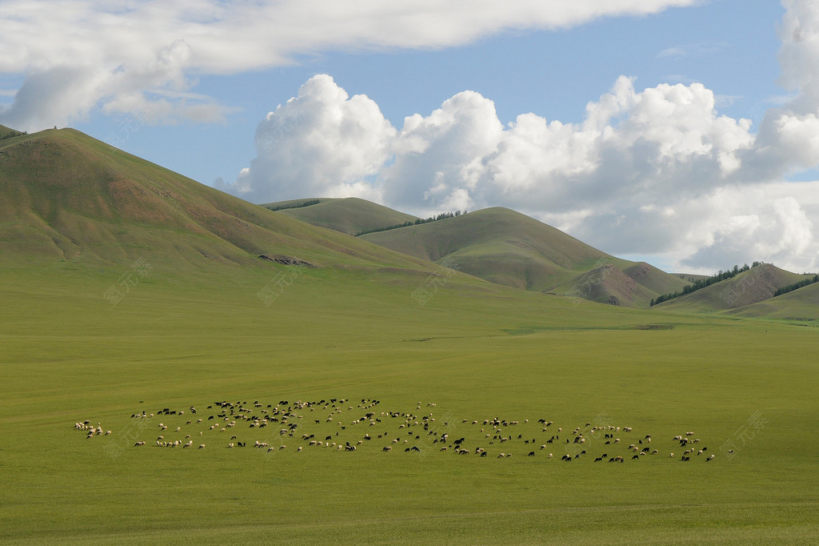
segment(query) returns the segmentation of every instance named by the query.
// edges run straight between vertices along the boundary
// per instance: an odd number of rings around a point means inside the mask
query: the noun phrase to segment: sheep
[[[206,446],[206,444],[202,443],[204,444],[199,444],[198,449],[204,449]]]

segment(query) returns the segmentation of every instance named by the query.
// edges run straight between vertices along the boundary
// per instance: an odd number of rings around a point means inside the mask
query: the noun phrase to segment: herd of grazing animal
[[[107,436],[112,434],[112,430],[104,430],[98,422],[97,425],[92,425],[89,420],[85,420],[80,422],[76,422],[74,425],[75,429],[86,433],[86,438],[90,439],[96,436]]]
[[[651,459],[663,453],[669,455],[656,460],[710,461],[716,458],[693,432],[686,432],[666,441],[655,441],[652,434],[634,432],[631,426],[585,423],[570,430],[545,419],[506,419],[498,417],[467,419],[438,418],[434,413],[435,403],[417,403],[413,411],[393,411],[381,409],[381,401],[374,399],[351,400],[343,398],[330,398],[316,401],[284,400],[274,403],[223,400],[213,402],[200,411],[194,405],[184,409],[165,408],[151,413],[144,411],[131,414],[132,423],[123,434],[137,447],[187,448],[212,446],[233,449],[252,447],[269,454],[289,451],[306,454],[318,450],[346,453],[369,451],[385,453],[426,454],[432,453],[505,459],[518,455],[549,461],[554,460],[556,451],[560,460],[569,463],[589,458],[595,462],[622,463]],[[86,420],[75,423],[75,429],[86,432],[87,438],[111,436],[112,432]],[[678,458],[669,448],[677,445],[683,450]],[[156,434],[155,438],[145,438],[152,432]],[[116,441],[116,434],[108,441]]]

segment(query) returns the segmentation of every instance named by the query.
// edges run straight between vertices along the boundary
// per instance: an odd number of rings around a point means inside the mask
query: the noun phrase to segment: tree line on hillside
[[[14,130],[9,130],[9,132],[5,134],[0,134],[0,140],[11,138],[28,134],[27,132],[21,132]]]
[[[391,230],[410,226],[434,222],[445,219],[459,216],[467,214],[467,211],[455,211],[453,212],[446,212],[425,219],[419,218],[412,221],[407,221],[403,223],[362,231],[356,234],[356,236],[360,236],[366,234]]]
[[[776,297],[809,285],[819,282],[819,275],[814,275],[813,277],[805,279],[796,283],[780,288],[774,293],[774,297]]]
[[[731,269],[724,271],[720,270],[717,274],[701,279],[695,281],[691,284],[686,286],[680,291],[676,291],[672,293],[661,295],[651,300],[650,307],[681,296],[686,295],[714,284],[731,278],[741,273],[749,270],[763,263],[756,261],[750,266],[746,265],[740,266],[736,265]]]
[[[320,199],[312,199],[301,202],[293,203],[288,203],[280,205],[273,207],[266,207],[270,209],[268,210],[276,211],[295,208],[301,208],[311,206],[320,203]]]

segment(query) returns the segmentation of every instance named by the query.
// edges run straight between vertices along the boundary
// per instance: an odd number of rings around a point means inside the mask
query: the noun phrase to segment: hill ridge
[[[789,272],[767,263],[759,263],[758,265],[729,278],[712,284],[703,288],[662,303],[656,306],[663,309],[692,310],[723,310],[734,309],[753,304],[772,298],[778,289],[795,283],[805,278],[804,275]]]
[[[420,261],[334,231],[321,228],[249,203],[120,150],[73,129],[60,129],[25,135],[0,141],[0,243],[4,261],[26,258],[84,260],[105,263],[117,263],[150,254],[159,262],[167,261],[170,267],[184,267],[211,262],[248,266],[260,264],[259,255],[288,255],[320,265],[405,268],[427,270],[431,267]]]
[[[647,306],[651,298],[664,290],[679,288],[685,284],[683,280],[645,264],[638,264],[617,258],[595,248],[543,222],[506,207],[490,207],[432,223],[403,227],[388,231],[366,234],[362,238],[417,257],[430,260],[500,284],[563,295],[579,296],[599,302],[633,306]],[[617,274],[601,269],[608,265],[617,268]]]

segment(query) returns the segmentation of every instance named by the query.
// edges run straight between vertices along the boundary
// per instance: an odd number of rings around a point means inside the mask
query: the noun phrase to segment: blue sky
[[[508,205],[554,225],[602,249],[621,256],[645,259],[664,268],[705,272],[747,261],[766,260],[797,270],[819,270],[819,53],[819,7],[814,0],[753,1],[727,0],[540,0],[474,1],[467,11],[455,3],[396,0],[388,4],[318,0],[259,1],[173,0],[141,2],[78,0],[70,5],[41,0],[7,0],[0,7],[0,123],[28,130],[67,125],[193,178],[254,202],[312,196],[360,196],[420,215],[453,209]]]

